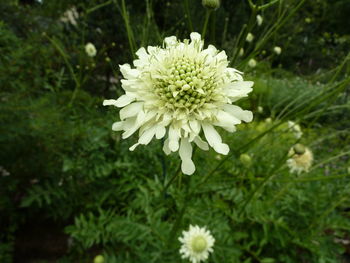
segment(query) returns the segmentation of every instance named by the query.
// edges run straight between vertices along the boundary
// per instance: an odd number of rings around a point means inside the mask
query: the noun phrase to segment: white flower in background
[[[299,125],[292,121],[288,121],[288,128],[291,129],[297,139],[300,139],[303,134],[302,130],[301,132],[301,127]]]
[[[258,26],[262,26],[261,25],[263,22],[263,17],[261,15],[257,15],[256,18],[256,19]]]
[[[88,56],[93,57],[95,56],[97,52],[95,46],[91,43],[87,43],[85,46],[85,52],[86,52]]]
[[[241,47],[239,51],[239,55],[241,58],[244,54],[244,49],[242,48]]]
[[[246,37],[246,41],[248,42],[252,42],[254,38],[254,35],[252,33],[248,33]]]
[[[248,61],[248,66],[252,68],[256,67],[257,63],[255,59],[253,59],[253,58]]]
[[[274,52],[278,55],[280,55],[282,51],[281,47],[277,46],[275,46],[273,50],[274,50]]]
[[[60,19],[61,22],[65,23],[69,23],[75,26],[77,25],[77,20],[79,17],[79,15],[77,11],[76,7],[72,7],[71,9],[65,11],[65,12]]]
[[[10,175],[10,174],[4,167],[0,166],[0,174],[5,177]]]
[[[291,158],[290,157],[287,161],[287,166],[289,167],[290,171],[290,172],[299,174],[303,172],[308,172],[312,164],[313,160],[313,155],[310,149],[300,144],[298,144],[293,147],[290,150],[288,154]]]
[[[259,114],[260,113],[263,113],[264,110],[262,106],[258,106],[257,110]]]
[[[209,231],[205,227],[201,228],[198,226],[193,226],[191,224],[188,231],[183,231],[182,236],[178,239],[182,244],[180,251],[182,258],[187,258],[193,263],[198,263],[207,260],[209,253],[213,252],[213,247],[215,240]]]
[[[133,63],[136,68],[132,68],[129,64],[120,65],[120,69],[124,77],[121,81],[125,94],[115,100],[105,100],[102,105],[111,105],[122,108],[120,112],[120,121],[113,124],[112,129],[116,131],[124,131],[122,138],[126,139],[139,130],[139,141],[129,149],[133,151],[138,145],[147,145],[153,138],[160,139],[166,136],[163,149],[166,154],[178,151],[182,162],[181,168],[184,174],[193,174],[196,168],[192,160],[192,142],[203,150],[209,150],[208,144],[218,153],[226,155],[229,151],[229,146],[223,142],[219,134],[214,127],[218,126],[232,133],[236,130],[235,126],[243,121],[248,122],[252,121],[252,112],[240,108],[232,103],[248,95],[252,90],[253,81],[243,81],[242,73],[233,68],[228,67],[228,60],[224,51],[219,52],[214,46],[209,45],[207,49],[203,49],[204,44],[199,33],[190,33],[191,40],[185,40],[181,42],[174,36],[165,38],[163,48],[151,46],[139,49],[136,53],[138,57]],[[206,142],[201,138],[202,134],[206,138]]]

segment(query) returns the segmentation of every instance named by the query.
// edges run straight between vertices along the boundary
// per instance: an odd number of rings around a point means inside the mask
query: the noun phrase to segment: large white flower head
[[[313,162],[313,155],[310,149],[300,144],[296,144],[295,146],[290,149],[288,154],[291,158],[290,157],[287,161],[287,166],[289,167],[290,171],[290,172],[299,174],[303,172],[308,172]]]
[[[129,64],[120,65],[120,69],[124,77],[121,81],[125,94],[115,100],[105,100],[102,105],[113,105],[120,108],[120,121],[113,124],[112,129],[116,131],[124,131],[122,137],[126,139],[139,129],[139,141],[129,149],[133,150],[139,145],[147,145],[155,137],[159,139],[166,137],[163,148],[166,154],[178,151],[182,162],[181,168],[184,174],[192,174],[195,170],[195,166],[192,160],[192,142],[204,150],[209,150],[208,143],[216,152],[227,155],[229,151],[228,145],[223,143],[221,138],[214,126],[221,127],[230,132],[235,132],[235,125],[240,124],[242,120],[249,123],[252,119],[252,112],[244,110],[232,103],[243,97],[247,96],[252,90],[253,81],[243,81],[242,73],[233,68],[228,67],[228,60],[224,51],[219,52],[214,46],[210,45],[205,50],[199,33],[190,33],[191,40],[178,41],[175,36],[165,38],[163,48],[150,46],[146,49],[142,48],[135,53],[139,58],[133,61],[135,68],[131,68]],[[207,142],[202,140],[202,130]]]
[[[198,263],[207,259],[209,255],[209,253],[213,252],[213,247],[215,240],[208,230],[207,231],[205,227],[201,228],[198,226],[192,226],[191,224],[188,231],[183,231],[182,236],[178,239],[182,244],[180,251],[182,258],[187,258],[193,263]]]

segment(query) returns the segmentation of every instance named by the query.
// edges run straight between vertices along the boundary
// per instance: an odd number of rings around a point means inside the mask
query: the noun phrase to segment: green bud
[[[101,255],[97,255],[94,259],[93,263],[104,263],[104,257]]]
[[[220,7],[220,0],[202,0],[202,5],[206,8],[212,10],[214,10]]]
[[[306,150],[304,145],[300,144],[295,144],[297,145],[294,145],[293,149],[295,153],[296,154],[301,155],[305,153],[305,149]]]
[[[251,157],[247,154],[241,154],[239,160],[240,158],[240,160],[245,167],[250,167],[252,163]]]

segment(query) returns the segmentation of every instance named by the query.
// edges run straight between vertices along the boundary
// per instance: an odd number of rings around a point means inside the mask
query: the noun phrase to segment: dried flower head
[[[298,144],[293,147],[290,150],[288,154],[291,158],[290,157],[287,161],[287,165],[292,173],[296,173],[299,174],[303,172],[308,172],[312,164],[313,160],[313,155],[310,149],[300,144]]]
[[[235,126],[243,121],[248,122],[252,120],[252,112],[244,110],[232,103],[249,94],[252,90],[253,81],[243,81],[242,73],[233,68],[228,67],[228,60],[224,51],[219,52],[214,46],[210,45],[205,50],[199,33],[190,33],[191,40],[178,41],[175,36],[165,38],[163,48],[151,46],[146,49],[141,47],[135,54],[139,57],[133,62],[135,69],[128,64],[121,65],[120,69],[124,77],[121,81],[122,86],[126,93],[116,100],[105,100],[102,105],[111,105],[122,108],[120,112],[120,121],[113,124],[112,129],[116,131],[125,131],[122,135],[124,139],[129,137],[139,129],[139,141],[129,149],[133,150],[139,145],[147,145],[154,137],[160,139],[168,135],[164,142],[163,150],[167,154],[178,151],[182,162],[182,173],[191,175],[195,170],[195,166],[191,159],[192,155],[192,142],[204,150],[209,150],[208,144],[218,153],[226,155],[229,151],[228,145],[222,142],[221,137],[213,126],[217,126],[231,132],[235,132]],[[202,130],[207,142],[202,140]]]

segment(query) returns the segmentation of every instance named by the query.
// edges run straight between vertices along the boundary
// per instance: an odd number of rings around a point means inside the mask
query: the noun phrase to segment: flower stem
[[[162,192],[163,196],[165,194],[167,190],[175,179],[181,174],[181,163],[180,163],[178,168],[174,174],[169,181],[168,181],[164,187],[164,188]]]
[[[202,31],[202,38],[204,39],[206,34],[208,22],[210,17],[211,11],[207,9],[206,12],[205,20],[204,23]]]

